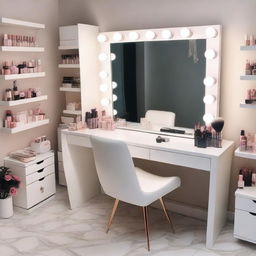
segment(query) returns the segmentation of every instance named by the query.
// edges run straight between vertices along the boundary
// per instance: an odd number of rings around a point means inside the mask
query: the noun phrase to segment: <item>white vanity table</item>
[[[124,130],[117,129],[113,131],[108,131],[96,129],[92,130],[87,129],[79,131],[72,131],[62,130],[62,147],[64,168],[67,184],[70,205],[71,209],[82,206],[88,200],[100,193],[100,186],[96,172],[90,140],[90,136],[97,136],[114,139],[121,140],[127,143],[132,157],[155,161],[198,169],[205,171],[210,172],[210,179],[208,209],[206,245],[209,249],[212,247],[226,220],[228,201],[229,185],[231,162],[234,149],[234,143],[230,141],[223,141],[223,148],[200,148],[194,147],[194,141],[190,139],[174,137],[170,137],[170,141],[165,143],[156,143],[155,139],[157,135],[148,133]]]

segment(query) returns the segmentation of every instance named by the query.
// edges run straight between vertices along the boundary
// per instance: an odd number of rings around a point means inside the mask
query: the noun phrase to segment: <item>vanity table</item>
[[[225,223],[227,214],[231,162],[234,149],[234,142],[224,140],[221,148],[200,148],[194,147],[194,140],[185,138],[174,137],[170,137],[170,141],[165,143],[156,143],[156,135],[143,132],[117,129],[113,131],[107,131],[98,129],[75,131],[62,130],[62,146],[64,170],[66,179],[69,199],[71,210],[81,206],[91,198],[100,193],[100,186],[96,172],[90,138],[92,136],[96,136],[124,141],[128,146],[132,157],[155,161],[202,170],[210,173],[207,226],[206,243],[206,248],[211,248]]]

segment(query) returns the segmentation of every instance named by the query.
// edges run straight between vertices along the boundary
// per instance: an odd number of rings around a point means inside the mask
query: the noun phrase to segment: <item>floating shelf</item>
[[[46,119],[39,121],[26,124],[22,126],[13,128],[1,128],[0,131],[5,132],[3,133],[13,134],[24,131],[30,129],[44,125],[48,124],[49,123],[49,119]]]
[[[5,80],[10,80],[23,79],[32,78],[43,77],[45,76],[45,72],[40,72],[36,73],[30,73],[18,74],[4,75],[0,75],[0,79],[1,78]]]
[[[39,29],[45,29],[45,25],[44,24],[36,23],[20,20],[13,19],[9,18],[1,17],[0,20],[0,24],[7,25],[21,26],[30,28]]]
[[[242,75],[241,77],[240,75],[240,80],[256,80],[256,75]]]
[[[60,87],[60,89],[59,87],[60,91],[71,92],[81,92],[81,88],[72,88]]]
[[[243,108],[247,108],[256,109],[256,103],[252,104],[247,104],[243,102],[241,104],[240,102],[240,107]]]
[[[238,147],[235,151],[235,156],[236,156],[249,159],[256,159],[256,153],[248,152],[244,151],[240,151]]]
[[[80,64],[59,64],[58,67],[61,68],[80,68]]]
[[[252,51],[256,50],[256,45],[251,45],[253,46],[240,46],[240,50],[245,51]]]
[[[0,106],[15,106],[25,104],[36,102],[47,100],[48,96],[47,95],[43,95],[41,96],[30,98],[23,99],[12,101],[0,101]]]
[[[82,111],[80,110],[63,110],[63,113],[66,114],[77,115],[81,115],[82,113]]]
[[[22,47],[6,46],[1,46],[0,49],[0,51],[5,52],[44,52],[44,48],[42,47]]]
[[[61,50],[67,50],[78,49],[78,46],[58,46],[58,49]]]

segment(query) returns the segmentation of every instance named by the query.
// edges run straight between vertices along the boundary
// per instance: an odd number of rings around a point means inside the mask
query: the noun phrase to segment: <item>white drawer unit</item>
[[[17,175],[21,178],[22,186],[18,191],[17,195],[13,198],[15,206],[23,208],[28,210],[48,199],[55,194],[56,190],[55,177],[54,152],[48,152],[44,154],[37,155],[36,159],[30,162],[26,163],[21,162],[7,157],[4,161],[5,162],[5,166],[10,168],[13,174]]]
[[[234,232],[234,236],[239,239],[245,240],[254,243],[256,243],[256,187],[246,187],[243,189],[237,189],[236,193],[235,194],[236,198],[235,203],[235,215]]]

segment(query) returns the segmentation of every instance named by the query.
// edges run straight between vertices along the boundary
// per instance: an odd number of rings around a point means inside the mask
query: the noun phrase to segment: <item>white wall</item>
[[[46,77],[44,78],[18,80],[19,89],[25,89],[39,87],[43,93],[48,95],[48,101],[40,103],[41,108],[45,111],[50,120],[50,124],[48,125],[33,129],[20,133],[9,135],[0,133],[0,165],[3,156],[4,156],[11,151],[25,147],[35,137],[42,135],[46,135],[51,139],[54,148],[56,144],[56,128],[59,121],[60,112],[62,104],[60,94],[58,90],[59,84],[59,76],[57,67],[58,59],[58,53],[57,49],[58,41],[58,0],[10,0],[0,0],[0,18],[1,16],[46,24],[46,29],[39,32],[38,36],[40,41],[40,45],[46,48],[44,53],[4,53],[0,52],[0,63],[5,60],[10,60],[14,59],[18,61],[38,58],[42,58],[42,64],[46,73]],[[30,30],[14,27],[0,26],[0,34],[7,33],[17,34],[22,33],[26,34]],[[6,81],[0,80],[0,98],[5,88],[12,86],[12,81]],[[24,110],[39,105],[36,103],[10,108],[14,111]],[[0,106],[0,117],[3,117],[5,108]]]
[[[248,58],[256,58],[256,52],[240,52],[239,48],[243,41],[245,33],[254,33],[256,36],[255,23],[256,0],[250,0],[243,1],[239,0],[196,0],[192,1],[184,0],[131,0],[127,1],[117,0],[77,0],[73,1],[67,0],[60,0],[60,24],[65,25],[73,24],[78,22],[99,25],[101,31],[172,27],[179,26],[202,25],[219,24],[223,26],[222,55],[221,84],[221,91],[220,114],[225,119],[224,136],[227,139],[233,140],[238,144],[239,133],[240,129],[244,129],[248,131],[256,132],[256,124],[255,120],[256,110],[244,109],[239,109],[239,102],[243,99],[248,88],[255,88],[255,82],[243,81],[239,81],[239,76],[244,72],[245,60]],[[183,183],[183,187],[174,195],[174,199],[195,205],[206,207],[207,203],[208,174],[198,171],[192,172],[188,169],[156,163],[148,163],[141,161],[136,162],[150,170],[154,169],[161,173],[173,174],[177,174],[181,176]],[[233,210],[234,204],[234,191],[236,187],[237,175],[240,167],[245,166],[251,167],[255,166],[255,162],[234,157],[232,169],[230,192],[230,203],[229,208]]]

